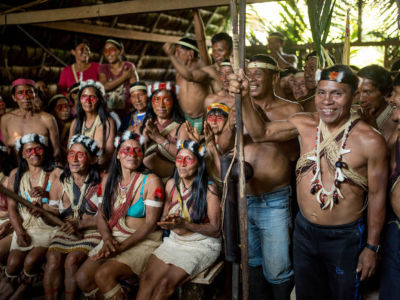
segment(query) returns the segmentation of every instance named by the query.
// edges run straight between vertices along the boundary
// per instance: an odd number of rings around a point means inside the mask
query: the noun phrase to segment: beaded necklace
[[[346,178],[341,168],[348,168],[348,166],[343,160],[343,155],[350,152],[350,150],[346,150],[345,148],[352,122],[351,118],[345,123],[345,130],[343,135],[342,142],[339,152],[338,158],[335,164],[335,174],[334,183],[330,191],[326,190],[323,185],[322,179],[320,151],[321,135],[322,137],[321,130],[322,121],[321,118],[317,130],[316,139],[315,137],[316,143],[314,149],[314,157],[311,159],[315,161],[314,170],[314,175],[311,181],[311,188],[310,192],[312,195],[316,195],[317,200],[320,205],[321,209],[325,209],[329,207],[330,210],[332,210],[334,204],[339,204],[339,199],[343,199],[343,196],[340,191],[340,184],[346,180]]]

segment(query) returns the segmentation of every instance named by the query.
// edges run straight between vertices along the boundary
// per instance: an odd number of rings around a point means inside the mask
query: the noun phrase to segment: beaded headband
[[[187,140],[181,141],[183,140],[178,140],[177,143],[177,151],[178,151],[182,149],[187,149],[194,153],[196,153],[197,152],[199,156],[203,158],[205,156],[206,152],[206,147],[202,145],[200,145],[194,141],[192,140]]]
[[[103,85],[101,82],[92,80],[93,79],[90,79],[86,81],[82,81],[79,86],[79,91],[81,91],[86,88],[88,87],[92,87],[96,89],[100,92],[102,96],[105,96],[105,90]]]
[[[177,96],[179,93],[179,86],[176,85],[172,82],[169,81],[165,82],[155,82],[154,84],[150,85],[147,88],[149,98],[155,90],[165,90],[174,92]]]
[[[17,139],[15,143],[16,150],[19,151],[25,144],[33,142],[39,143],[44,146],[48,146],[48,142],[47,138],[41,135],[33,133],[31,133],[23,136]]]
[[[212,104],[208,106],[207,110],[207,114],[210,110],[215,109],[217,109],[222,110],[228,114],[229,114],[230,108],[226,105],[222,103],[212,103]]]
[[[199,52],[199,49],[195,46],[191,44],[184,41],[178,41],[177,44],[184,46],[193,50],[197,52]]]
[[[255,62],[251,62],[248,64],[248,68],[257,68],[273,70],[280,71],[281,69],[279,67],[272,64],[262,62],[254,61]]]
[[[77,134],[73,136],[72,136],[69,142],[68,149],[71,149],[72,146],[77,143],[81,144],[89,151],[91,155],[99,157],[102,155],[102,151],[98,146],[96,142],[92,138],[85,136],[81,134]]]
[[[147,91],[147,87],[144,85],[136,85],[131,87],[130,86],[129,92],[131,93],[136,90],[140,90]]]
[[[114,142],[114,147],[117,148],[118,148],[119,145],[128,140],[134,140],[140,143],[140,145],[142,145],[146,142],[146,138],[142,135],[139,135],[135,133],[128,130],[127,130],[123,132],[121,136],[119,136],[115,137]]]

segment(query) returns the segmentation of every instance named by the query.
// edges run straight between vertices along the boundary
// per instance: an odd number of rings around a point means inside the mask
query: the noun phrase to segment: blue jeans
[[[248,217],[249,266],[255,267],[262,265],[264,276],[269,283],[278,284],[285,282],[291,279],[294,273],[289,253],[290,249],[292,224],[291,213],[291,187],[288,186],[275,191],[256,196],[247,195]]]
[[[396,300],[400,299],[400,284],[399,286],[400,278],[400,220],[393,212],[392,215],[389,219],[389,221],[386,225],[386,230],[383,245],[383,252],[381,266],[381,272],[379,296],[380,300]]]

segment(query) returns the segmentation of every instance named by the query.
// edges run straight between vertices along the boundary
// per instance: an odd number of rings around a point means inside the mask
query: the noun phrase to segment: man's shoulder
[[[280,109],[288,114],[288,117],[293,114],[300,112],[303,112],[303,110],[300,104],[295,102],[283,101],[285,100],[278,99],[279,109]]]
[[[54,120],[54,116],[46,112],[42,111],[37,113],[38,115],[42,120],[46,122]]]
[[[384,147],[382,148],[386,149],[386,144],[385,140],[383,136],[379,131],[363,121],[359,121],[356,125],[353,130],[353,138],[355,138],[356,139],[358,144],[361,145],[365,149],[370,149],[367,151],[370,151],[372,146],[372,148],[378,147],[379,148]]]

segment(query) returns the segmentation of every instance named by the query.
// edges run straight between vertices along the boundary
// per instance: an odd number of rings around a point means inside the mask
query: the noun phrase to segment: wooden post
[[[236,133],[238,160],[239,176],[238,193],[239,217],[240,239],[242,274],[242,300],[249,300],[249,284],[248,261],[248,232],[247,201],[245,189],[246,181],[245,182],[244,163],[243,138],[242,107],[241,94],[236,94],[235,97],[236,119]],[[236,0],[231,0],[230,4],[232,20],[233,34],[233,46],[234,68],[236,75],[239,71],[239,67],[244,70],[245,54],[245,22],[246,0],[239,0],[240,24],[240,31],[239,33],[237,6]]]

